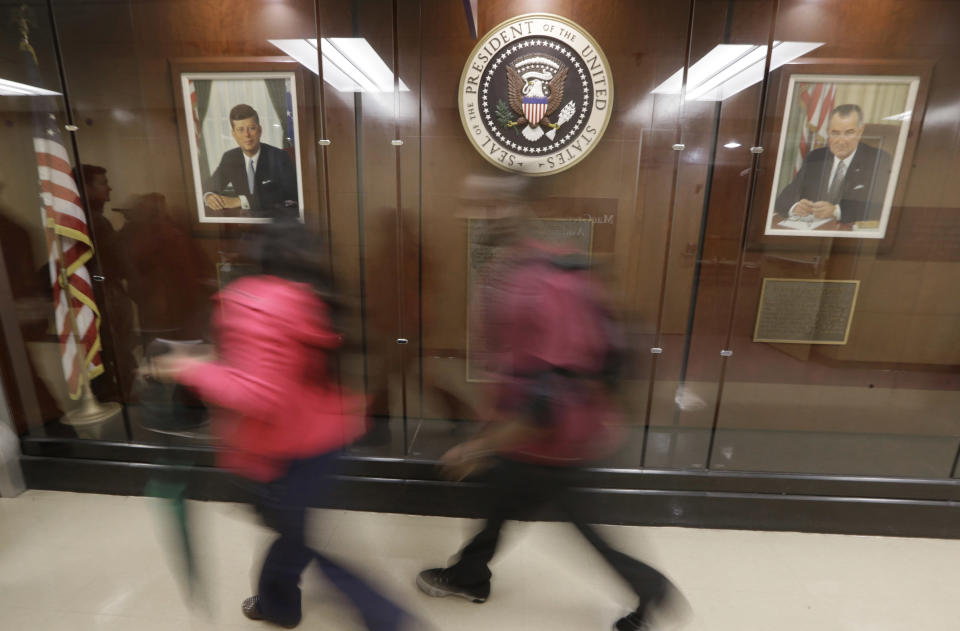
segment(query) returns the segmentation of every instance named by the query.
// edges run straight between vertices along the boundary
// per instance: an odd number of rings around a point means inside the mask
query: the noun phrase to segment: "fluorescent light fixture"
[[[735,141],[731,141],[723,145],[726,148],[730,149],[734,149],[743,146],[739,143]]]
[[[722,101],[762,80],[768,46],[744,44],[720,44],[688,68],[686,100]],[[775,41],[772,52],[770,70],[775,69],[823,45],[823,42],[785,42]],[[664,94],[677,95],[681,93],[683,73],[682,67],[653,90],[652,94]]]
[[[27,96],[50,95],[58,95],[61,93],[38,88],[33,86],[12,81],[0,78],[0,96]]]
[[[392,71],[365,38],[322,38],[319,42],[320,50],[323,61],[323,79],[340,92],[394,92],[394,76]],[[270,39],[269,42],[282,50],[314,73],[319,75],[317,48],[318,39]],[[401,79],[399,85],[400,91],[410,91]]]

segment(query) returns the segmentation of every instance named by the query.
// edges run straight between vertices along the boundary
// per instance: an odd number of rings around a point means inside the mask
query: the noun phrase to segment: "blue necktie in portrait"
[[[248,190],[251,195],[254,194],[255,174],[254,160],[251,157],[248,161],[247,168]]]

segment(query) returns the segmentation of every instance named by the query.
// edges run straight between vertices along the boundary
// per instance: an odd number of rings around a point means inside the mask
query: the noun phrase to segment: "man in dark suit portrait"
[[[260,142],[262,130],[257,112],[250,105],[240,104],[232,108],[229,115],[232,136],[239,146],[224,153],[219,165],[204,186],[204,203],[211,215],[222,216],[275,217],[282,215],[299,216],[298,191],[295,166],[288,153],[278,148]]]
[[[810,151],[803,160],[801,167],[791,183],[777,196],[774,211],[784,219],[807,221],[834,219],[841,224],[879,220],[892,167],[890,153],[861,142],[864,128],[863,112],[858,105],[844,104],[835,108],[830,115],[827,146]]]

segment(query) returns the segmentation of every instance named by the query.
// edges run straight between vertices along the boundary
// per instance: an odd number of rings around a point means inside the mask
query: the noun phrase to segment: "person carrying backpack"
[[[611,547],[588,523],[572,500],[570,492],[583,466],[612,452],[618,446],[619,413],[614,390],[623,356],[621,335],[583,258],[546,244],[520,240],[518,222],[504,219],[505,227],[493,229],[497,248],[509,252],[497,265],[496,281],[476,301],[485,310],[481,325],[491,346],[487,364],[496,377],[493,386],[491,420],[478,437],[452,448],[440,460],[447,475],[456,479],[481,471],[492,492],[481,531],[460,551],[458,560],[448,567],[423,570],[416,583],[427,596],[458,596],[479,604],[486,601],[491,591],[491,563],[505,522],[527,511],[554,504],[637,595],[637,607],[614,624],[617,631],[649,630],[651,612],[675,591],[668,579],[654,568]]]

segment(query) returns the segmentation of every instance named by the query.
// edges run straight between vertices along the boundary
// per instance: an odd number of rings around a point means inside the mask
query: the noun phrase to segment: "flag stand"
[[[81,405],[74,409],[67,412],[61,420],[64,424],[76,427],[81,427],[103,423],[115,416],[121,411],[121,404],[114,402],[100,403],[91,391],[88,378],[84,378],[81,397]]]
[[[89,367],[86,356],[87,350],[83,342],[76,319],[70,285],[64,258],[60,235],[54,230],[53,240],[55,244],[60,269],[58,281],[62,292],[66,292],[67,314],[70,323],[71,331],[77,346],[75,361],[79,363],[80,394],[79,398],[81,402],[78,407],[65,413],[61,420],[64,424],[76,427],[84,427],[102,424],[117,415],[121,410],[121,404],[114,402],[100,403],[90,389]]]

